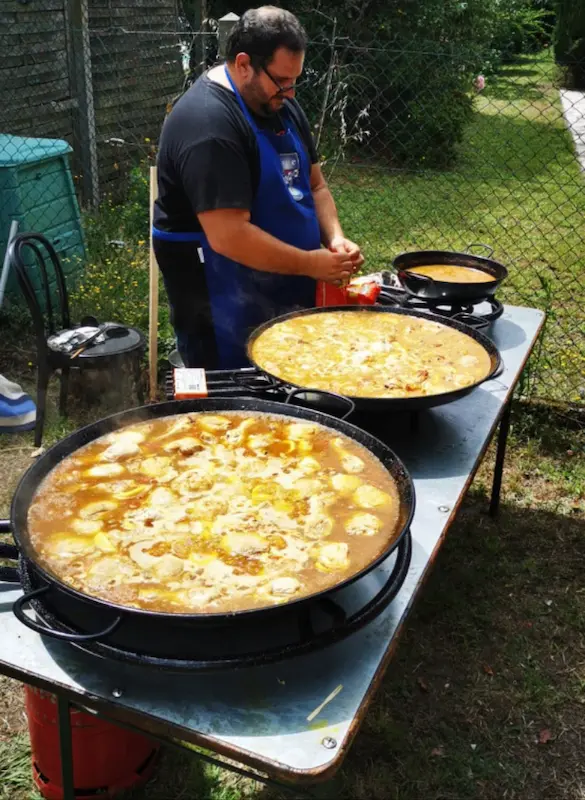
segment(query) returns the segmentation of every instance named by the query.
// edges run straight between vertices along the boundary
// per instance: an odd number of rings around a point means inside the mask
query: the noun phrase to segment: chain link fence
[[[543,399],[585,404],[585,92],[571,88],[570,78],[585,66],[566,62],[559,68],[547,46],[494,62],[477,45],[426,40],[423,31],[416,39],[399,41],[378,28],[373,36],[341,37],[336,20],[323,17],[316,28],[313,21],[303,83],[297,95],[310,120],[347,235],[362,245],[370,272],[388,268],[399,252],[424,249],[463,250],[472,243],[486,243],[511,273],[500,295],[506,302],[543,308],[549,315],[541,347],[532,360],[521,391]],[[0,11],[0,80],[3,101],[0,107],[0,259],[4,253],[11,222],[44,232],[58,243],[62,257],[83,277],[86,264],[118,260],[120,272],[145,266],[144,252],[137,258],[135,244],[148,238],[147,165],[153,161],[162,122],[172,104],[205,67],[217,61],[219,25],[211,20],[186,15],[175,0],[5,0]],[[95,222],[112,211],[118,228],[103,230]],[[116,247],[132,240],[132,262],[126,264]]]

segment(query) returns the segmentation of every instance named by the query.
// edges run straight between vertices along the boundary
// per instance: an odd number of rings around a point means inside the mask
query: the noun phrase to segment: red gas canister
[[[150,739],[128,730],[120,728],[93,715],[73,709],[70,714],[72,739],[73,767],[73,778],[76,800],[95,800],[96,795],[103,798],[109,798],[121,791],[146,782],[151,776],[160,747]],[[25,699],[32,753],[33,778],[38,789],[46,800],[62,800],[63,794],[56,696],[41,690],[26,686]]]

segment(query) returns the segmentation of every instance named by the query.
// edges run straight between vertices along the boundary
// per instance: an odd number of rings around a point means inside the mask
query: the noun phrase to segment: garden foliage
[[[546,41],[551,13],[546,0],[341,0],[286,0],[280,4],[301,16],[312,42],[307,55],[306,72],[313,86],[309,99],[302,94],[300,98],[318,132],[322,150],[327,157],[341,156],[360,160],[379,159],[396,166],[445,168],[454,162],[466,123],[470,121],[477,76],[493,74],[499,65],[523,51],[536,49]],[[250,5],[249,0],[212,0],[210,11],[216,18],[229,11],[241,14]]]

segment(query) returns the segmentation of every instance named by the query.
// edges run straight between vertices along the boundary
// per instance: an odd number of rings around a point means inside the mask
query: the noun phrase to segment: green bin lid
[[[46,160],[72,151],[71,146],[65,140],[22,137],[8,134],[0,134],[0,167],[13,167],[28,163],[34,163]]]

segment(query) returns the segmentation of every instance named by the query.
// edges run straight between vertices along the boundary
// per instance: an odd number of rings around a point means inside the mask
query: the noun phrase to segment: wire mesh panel
[[[500,291],[504,301],[540,307],[549,314],[542,346],[530,365],[522,391],[542,398],[585,403],[585,90],[585,55],[571,38],[553,53],[550,31],[539,23],[547,19],[546,0],[511,0],[510,7],[524,14],[504,46],[494,41],[497,18],[482,16],[482,28],[471,16],[494,4],[469,2],[450,29],[445,21],[452,6],[440,3],[354,3],[344,0],[348,15],[335,17],[332,3],[317,3],[317,10],[302,15],[311,36],[297,98],[309,117],[346,234],[363,247],[368,272],[388,267],[401,251],[432,249],[461,251],[477,241],[494,248],[494,258],[507,265],[511,275]],[[243,11],[246,4],[164,0],[5,0],[0,11],[0,77],[3,101],[0,105],[0,246],[0,257],[16,207],[6,192],[8,135],[13,147],[29,153],[32,139],[55,139],[69,144],[68,162],[86,236],[86,267],[122,256],[111,249],[117,242],[128,250],[128,271],[145,265],[135,248],[148,237],[147,165],[154,160],[160,128],[172,103],[217,56],[217,23],[208,16]],[[45,207],[40,219],[51,234],[61,226],[55,172],[32,165],[30,178],[19,180],[21,203]],[[108,215],[116,220],[114,228],[95,223]],[[141,283],[137,272],[128,286]],[[87,279],[98,282],[99,269]],[[107,286],[91,286],[105,295]]]
[[[419,39],[418,46],[357,46],[343,39],[307,58],[313,80],[297,94],[301,103],[311,110],[325,167],[347,235],[363,245],[368,269],[388,268],[398,253],[420,249],[463,251],[472,243],[485,243],[494,249],[493,257],[507,266],[511,274],[500,294],[507,302],[542,307],[549,316],[540,357],[532,360],[524,389],[545,398],[583,403],[585,388],[585,92],[561,89],[562,74],[549,49],[519,56],[487,77],[469,68],[482,60],[469,48],[436,47]],[[415,78],[403,68],[409,58],[421,65]]]

